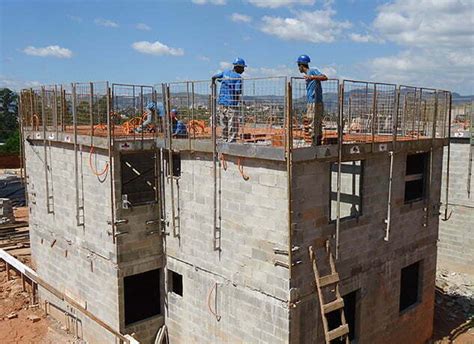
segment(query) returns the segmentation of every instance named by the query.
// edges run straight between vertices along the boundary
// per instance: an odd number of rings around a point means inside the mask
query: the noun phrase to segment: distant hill
[[[474,95],[467,95],[463,96],[455,92],[452,93],[452,98],[453,104],[459,104],[466,103],[474,101]]]

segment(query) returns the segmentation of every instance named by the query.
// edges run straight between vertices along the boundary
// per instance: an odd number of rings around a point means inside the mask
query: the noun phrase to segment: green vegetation
[[[18,97],[16,93],[7,88],[2,88],[0,91],[0,142],[6,143],[0,147],[0,153],[18,153],[20,149],[19,129],[18,118]]]

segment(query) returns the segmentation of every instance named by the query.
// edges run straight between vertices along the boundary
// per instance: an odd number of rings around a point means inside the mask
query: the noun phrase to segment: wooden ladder
[[[339,276],[336,270],[334,259],[331,252],[329,240],[325,239],[318,240],[318,247],[325,247],[329,262],[331,273],[328,275],[321,277],[317,265],[315,251],[311,245],[309,248],[309,253],[315,278],[316,288],[318,295],[321,315],[325,337],[325,342],[327,344],[336,339],[340,338],[343,343],[349,344],[349,327],[346,321],[344,311],[344,301],[339,292]],[[329,329],[327,315],[334,311],[339,311],[340,315],[341,325],[338,327],[333,329]],[[326,303],[323,295],[322,288],[326,288],[331,286],[335,286],[335,294],[336,298],[333,301]]]

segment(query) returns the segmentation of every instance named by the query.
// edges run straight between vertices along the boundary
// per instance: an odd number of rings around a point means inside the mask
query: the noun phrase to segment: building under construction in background
[[[451,93],[442,90],[347,80],[329,80],[322,83],[324,104],[323,145],[312,147],[304,117],[306,112],[305,79],[277,77],[244,80],[238,111],[240,125],[237,143],[224,143],[217,119],[216,99],[220,88],[209,81],[192,81],[148,86],[101,83],[77,83],[28,89],[21,92],[21,122],[30,214],[31,245],[34,270],[26,273],[38,288],[38,300],[45,311],[63,321],[71,333],[90,343],[152,342],[191,343],[325,343],[332,341],[367,343],[424,343],[432,334],[439,214],[446,212],[440,206],[443,151],[449,136]],[[164,102],[166,116],[156,120],[155,126],[137,132],[148,101]],[[170,111],[173,107],[179,110],[179,118],[187,125],[188,135],[179,138],[172,134]]]

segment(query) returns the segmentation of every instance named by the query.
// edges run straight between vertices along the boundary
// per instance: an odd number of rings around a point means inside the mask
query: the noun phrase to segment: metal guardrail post
[[[342,84],[340,88],[340,105],[338,123],[338,162],[337,185],[337,193],[336,216],[336,228],[335,239],[336,243],[335,248],[335,257],[337,261],[339,258],[340,220],[340,210],[341,188],[341,183],[342,163],[343,133],[343,129],[344,125],[343,122],[343,118],[344,88],[344,84]]]
[[[288,208],[288,265],[290,282],[292,275],[292,267],[293,263],[292,259],[293,245],[293,226],[294,228],[293,219],[292,198],[293,172],[293,126],[292,85],[291,81],[286,83],[286,131],[286,145],[285,143],[287,170],[287,186]]]
[[[111,214],[111,219],[110,223],[112,240],[113,244],[116,244],[116,231],[115,208],[115,199],[114,176],[114,157],[113,157],[115,145],[114,138],[114,130],[115,124],[112,120],[113,106],[113,98],[109,82],[106,82],[106,113],[107,135],[107,144],[109,164],[109,170],[110,178],[109,176],[110,186]],[[118,257],[118,248],[116,245],[116,254]]]
[[[445,202],[444,217],[441,219],[444,221],[448,221],[452,215],[452,211],[448,214],[449,197],[450,167],[450,160],[451,150],[450,146],[451,142],[450,138],[451,126],[451,118],[452,100],[452,96],[449,92],[448,99],[448,135],[447,158],[446,176],[445,195]]]
[[[217,199],[218,195],[217,182],[217,166],[218,162],[217,151],[217,111],[216,107],[217,91],[217,86],[215,80],[212,80],[211,87],[211,120],[212,132],[211,136],[212,144],[213,174],[214,189],[213,196],[213,246],[215,251],[221,251],[221,228],[217,223]]]
[[[398,134],[399,116],[400,96],[400,89],[399,85],[396,89],[395,101],[394,106],[394,115],[395,117],[392,124],[393,128],[392,130],[393,130],[392,150],[395,150],[395,147],[397,139]]]
[[[371,133],[371,147],[373,153],[375,149],[375,132],[377,116],[377,109],[378,111],[377,104],[377,84],[374,84],[373,91],[373,95],[372,114]]]
[[[437,121],[438,103],[438,91],[436,90],[434,94],[435,100],[434,104],[433,119],[432,132],[432,136],[433,144],[436,137]]]

